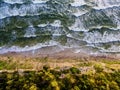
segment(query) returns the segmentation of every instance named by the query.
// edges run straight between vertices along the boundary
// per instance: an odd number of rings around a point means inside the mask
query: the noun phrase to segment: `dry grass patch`
[[[74,67],[81,68],[81,70],[86,71],[95,71],[91,69],[94,69],[96,67],[97,69],[101,69],[101,67],[102,67],[104,71],[115,70],[119,70],[120,68],[120,61],[115,60],[111,61],[113,60],[102,59],[98,58],[98,61],[96,57],[95,59],[93,58],[82,58],[78,59],[80,58],[73,59],[67,58],[69,59],[65,58],[63,59],[59,59],[44,57],[40,58],[40,57],[35,58],[23,57],[18,56],[16,57],[1,56],[0,59],[0,70],[11,70],[26,69],[35,70],[39,70],[43,69],[43,66],[46,65],[50,66],[50,68],[57,68],[70,67]]]

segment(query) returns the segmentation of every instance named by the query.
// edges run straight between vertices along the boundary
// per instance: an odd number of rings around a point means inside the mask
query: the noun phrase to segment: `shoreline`
[[[16,57],[23,58],[46,58],[44,57],[55,59],[78,59],[85,58],[89,59],[93,58],[96,59],[98,58],[101,59],[99,58],[103,59],[101,58],[108,59],[115,59],[120,60],[120,54],[105,53],[100,53],[94,54],[96,53],[90,54],[89,52],[85,51],[81,51],[77,53],[76,54],[74,48],[68,48],[63,50],[59,50],[56,52],[55,50],[55,53],[52,49],[42,48],[40,49],[38,49],[34,51],[33,50],[29,51],[21,52],[9,52],[4,54],[0,54],[0,57],[11,57],[18,58]]]
[[[10,71],[11,73],[11,69],[13,71],[17,70],[18,71],[25,71],[29,70],[38,71],[42,69],[45,65],[50,66],[50,68],[54,69],[58,68],[63,69],[74,67],[79,68],[84,71],[84,69],[88,71],[92,69],[94,66],[99,65],[105,68],[105,71],[108,68],[118,70],[120,69],[120,58],[115,55],[111,54],[111,55],[106,54],[96,55],[91,55],[85,52],[75,53],[74,54],[73,49],[66,49],[59,52],[54,52],[50,51],[47,53],[44,52],[48,52],[44,49],[42,50],[37,50],[39,51],[33,54],[31,50],[31,52],[23,52],[21,53],[11,52],[1,55],[0,56],[0,71]],[[48,53],[51,52],[53,53]]]

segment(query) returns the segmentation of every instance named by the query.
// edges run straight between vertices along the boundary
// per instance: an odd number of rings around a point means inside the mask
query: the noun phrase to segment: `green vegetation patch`
[[[44,66],[42,70],[38,71],[25,71],[19,72],[21,71],[15,71],[11,73],[3,72],[0,73],[0,90],[120,90],[120,71],[115,71],[111,73],[107,73],[103,71],[97,72],[93,74],[81,74],[80,70],[78,68],[72,67],[71,68],[66,70],[67,69],[59,70],[59,71],[54,69],[50,69],[48,66]]]

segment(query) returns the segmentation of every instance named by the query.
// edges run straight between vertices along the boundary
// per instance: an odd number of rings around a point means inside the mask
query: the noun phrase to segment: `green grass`
[[[2,61],[0,61],[0,70],[4,69],[6,67],[7,63],[8,62]]]

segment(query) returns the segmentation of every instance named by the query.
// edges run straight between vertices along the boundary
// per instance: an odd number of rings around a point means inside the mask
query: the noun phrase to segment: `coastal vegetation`
[[[1,57],[0,62],[0,90],[120,90],[120,61],[118,60],[108,60],[104,58],[98,58],[97,60],[93,58],[92,58],[89,60],[85,58],[84,59],[57,59],[59,60],[46,57],[42,58],[23,58],[25,59],[17,58],[18,59],[11,57]]]

